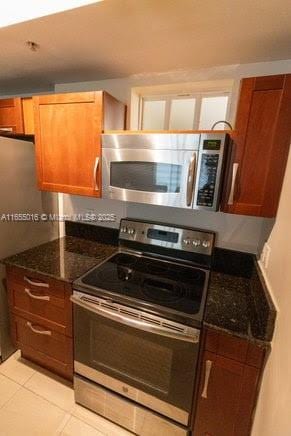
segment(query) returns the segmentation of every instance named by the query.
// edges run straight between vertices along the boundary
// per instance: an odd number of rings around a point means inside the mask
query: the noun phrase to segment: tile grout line
[[[72,412],[74,405],[70,411],[67,410],[53,402],[49,399],[47,397],[40,395],[42,394],[37,393],[28,387],[24,385],[22,387],[31,393],[48,402],[52,405],[58,408],[64,412],[68,414],[72,414],[70,413]]]
[[[70,413],[67,413],[62,421],[62,422],[56,431],[55,435],[57,436],[61,436],[63,433],[64,428],[65,428],[72,416]]]
[[[18,388],[9,399],[8,399],[1,405],[0,410],[2,409],[12,400],[22,387],[21,385],[17,383],[16,382],[14,383],[18,385]],[[11,379],[7,377],[6,377],[10,382],[11,380]]]
[[[109,435],[110,436],[107,431],[105,433],[99,429],[92,425],[87,422],[86,422],[85,418],[79,417],[81,416],[77,416],[73,414],[72,413],[72,417],[74,417],[74,418],[79,420],[86,424],[95,430],[96,430],[102,434],[102,435],[107,436]],[[91,409],[86,409],[85,407],[85,409],[90,411],[91,413],[95,413],[90,410]],[[102,415],[100,415],[96,413],[98,415],[96,416],[101,416],[103,419]],[[110,422],[109,420],[108,422]]]
[[[23,386],[23,385],[14,379],[8,376],[7,375],[0,372],[0,376],[1,375],[11,381],[17,384],[21,387]]]

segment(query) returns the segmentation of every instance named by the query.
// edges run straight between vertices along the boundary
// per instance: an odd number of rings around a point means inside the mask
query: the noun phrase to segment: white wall
[[[175,209],[169,209],[164,207],[130,204],[126,205],[116,201],[105,201],[66,195],[64,199],[64,214],[81,213],[89,210],[102,213],[116,213],[117,217],[127,216],[139,218],[145,217],[150,219],[176,223],[214,230],[218,232],[218,245],[223,247],[258,253],[267,237],[273,224],[272,220],[249,217],[236,216],[218,213],[201,212]],[[94,82],[84,82],[65,84],[55,84],[55,92],[84,91],[102,89],[107,91],[130,106],[131,89],[135,87],[175,83],[185,83],[208,80],[221,80],[230,79],[234,80],[234,90],[231,108],[231,121],[234,121],[240,78],[259,75],[267,75],[291,72],[291,59],[282,61],[223,66],[197,70],[135,75],[125,78],[98,81]]]
[[[290,325],[291,313],[291,230],[290,226],[291,222],[291,154],[290,154],[276,222],[268,240],[271,250],[267,269],[263,270],[278,309],[275,335],[273,340],[272,349],[265,372],[256,415],[253,432],[253,436],[291,436],[291,329]]]

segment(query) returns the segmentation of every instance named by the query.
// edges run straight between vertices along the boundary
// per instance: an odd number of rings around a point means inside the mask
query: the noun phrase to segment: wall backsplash
[[[216,246],[258,254],[259,253],[271,230],[274,220],[253,217],[239,216],[221,213],[206,212],[141,204],[129,203],[111,200],[95,199],[84,197],[64,195],[64,214],[68,214],[73,218],[73,214],[84,214],[88,213],[101,214],[105,213],[108,214],[114,213],[116,216],[116,222],[112,223],[98,223],[96,224],[117,228],[121,218],[126,217],[145,219],[194,227],[204,229],[209,229],[217,232]]]

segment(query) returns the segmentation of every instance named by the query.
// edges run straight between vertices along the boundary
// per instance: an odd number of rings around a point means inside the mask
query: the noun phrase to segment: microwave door
[[[191,150],[179,150],[127,149],[103,149],[103,165],[102,169],[103,177],[103,198],[108,198],[118,200],[141,203],[187,208],[191,208],[193,204],[193,193],[195,185],[197,160],[198,160],[198,152]]]

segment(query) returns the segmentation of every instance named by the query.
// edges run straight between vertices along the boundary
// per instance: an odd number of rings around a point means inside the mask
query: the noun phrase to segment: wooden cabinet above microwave
[[[265,217],[275,217],[278,207],[289,150],[291,134],[291,74],[247,78],[242,80],[235,127],[233,134],[233,151],[229,163],[227,173],[228,179],[226,193],[222,208],[223,212],[245,215],[249,215]]]
[[[38,181],[39,189],[43,190],[98,197],[101,197],[101,134],[104,129],[124,129],[125,121],[125,105],[103,91],[88,92],[57,94],[33,97],[35,118],[35,140],[37,161]]]
[[[24,98],[16,97],[14,98],[0,99],[0,131],[2,130],[5,132],[15,134],[21,134],[34,135],[34,125],[33,106],[32,97]]]

